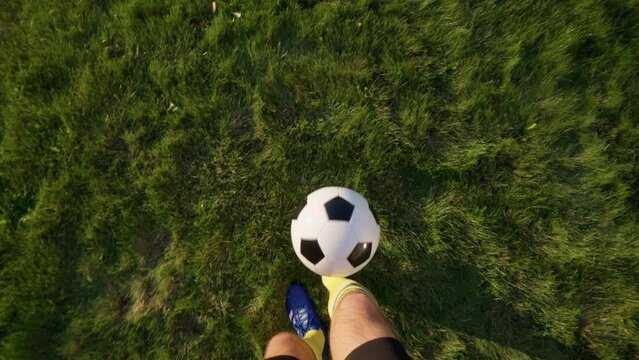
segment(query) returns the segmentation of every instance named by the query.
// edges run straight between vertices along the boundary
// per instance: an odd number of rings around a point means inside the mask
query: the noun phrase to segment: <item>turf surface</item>
[[[284,291],[291,280],[303,280],[320,305],[327,300],[319,279],[300,264],[290,246],[289,225],[297,206],[306,194],[324,185],[348,186],[365,195],[378,213],[383,231],[381,247],[373,262],[355,277],[373,290],[412,356],[420,358],[572,358],[633,359],[639,355],[639,2],[632,1],[294,1],[217,1],[215,14],[209,0],[43,1],[5,1],[0,12],[0,359],[58,358],[97,359],[259,358],[270,335],[289,328],[283,308]]]

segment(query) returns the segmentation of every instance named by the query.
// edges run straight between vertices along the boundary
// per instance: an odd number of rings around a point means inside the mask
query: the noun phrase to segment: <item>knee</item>
[[[275,346],[280,347],[288,345],[297,342],[299,338],[294,334],[287,332],[280,332],[272,337],[269,342],[267,347],[271,347]]]
[[[306,349],[304,344],[299,337],[291,333],[285,332],[281,332],[272,337],[267,346],[264,354],[265,358],[268,358],[280,355],[285,355],[292,356],[299,359],[311,359],[312,354],[309,349]]]

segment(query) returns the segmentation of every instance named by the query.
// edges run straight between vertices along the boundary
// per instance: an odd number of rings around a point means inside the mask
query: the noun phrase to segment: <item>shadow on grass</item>
[[[495,299],[488,293],[485,282],[476,268],[464,262],[436,261],[427,255],[415,251],[415,256],[407,267],[401,267],[392,259],[382,253],[378,253],[373,271],[362,281],[370,286],[400,332],[409,343],[414,341],[413,348],[421,349],[421,355],[427,358],[435,357],[443,339],[438,338],[436,334],[446,330],[453,330],[466,345],[467,354],[480,356],[481,352],[474,348],[477,339],[482,339],[515,349],[532,357],[551,358],[559,358],[568,350],[557,341],[547,336],[542,336],[530,316],[517,310],[505,302]]]
[[[493,297],[488,290],[489,284],[476,266],[463,260],[463,256],[456,257],[454,247],[465,243],[462,239],[451,246],[446,255],[436,258],[429,252],[423,239],[430,231],[422,213],[422,204],[429,198],[438,198],[445,190],[442,184],[454,179],[444,178],[412,168],[403,171],[399,193],[387,195],[378,194],[383,202],[385,196],[396,197],[394,209],[386,209],[397,217],[389,220],[387,241],[393,242],[377,253],[367,272],[359,273],[356,277],[371,289],[410,349],[416,351],[425,358],[432,358],[445,349],[446,333],[454,332],[465,345],[465,354],[477,357],[486,356],[478,347],[485,347],[487,342],[510,348],[533,357],[548,358],[559,358],[572,351],[556,340],[543,334],[543,329],[527,314],[517,310],[512,305]]]

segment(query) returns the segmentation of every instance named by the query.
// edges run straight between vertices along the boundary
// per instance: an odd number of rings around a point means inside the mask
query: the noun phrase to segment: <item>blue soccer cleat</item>
[[[327,333],[314,307],[311,299],[303,286],[299,283],[295,282],[290,285],[287,292],[286,301],[286,306],[288,317],[298,336],[307,343],[314,353],[317,359],[323,358],[328,359],[328,341]]]

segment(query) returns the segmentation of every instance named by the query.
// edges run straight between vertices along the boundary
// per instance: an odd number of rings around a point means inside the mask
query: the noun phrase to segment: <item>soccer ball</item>
[[[296,254],[303,264],[312,271],[322,276],[350,276],[365,267],[374,255],[379,244],[380,227],[365,198],[351,189],[340,187],[325,187],[315,191],[307,196],[305,205],[291,224],[291,239]]]

